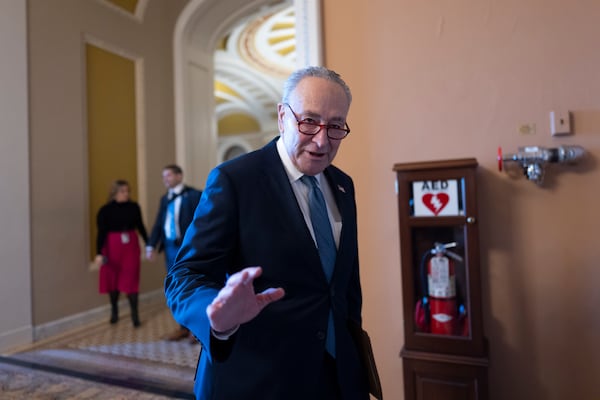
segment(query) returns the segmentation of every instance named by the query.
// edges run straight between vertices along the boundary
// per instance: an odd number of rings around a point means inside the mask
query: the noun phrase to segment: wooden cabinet
[[[405,343],[400,354],[403,360],[405,391],[405,400],[487,400],[487,385],[488,351],[482,323],[480,263],[476,183],[477,159],[463,159],[395,164],[394,169],[397,175],[397,191],[399,219]]]

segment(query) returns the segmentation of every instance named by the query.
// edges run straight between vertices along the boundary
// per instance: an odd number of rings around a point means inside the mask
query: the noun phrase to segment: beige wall
[[[26,5],[20,0],[5,0],[0,2],[0,52],[3,56],[0,66],[0,202],[0,219],[2,226],[0,233],[0,349],[27,343],[31,340],[31,327],[30,222],[29,205],[30,191],[28,182],[29,172],[29,162],[28,155],[29,139],[28,135],[27,58]]]
[[[548,400],[600,398],[597,379],[600,374],[600,317],[595,307],[600,304],[599,271],[600,247],[598,240],[600,173],[596,166],[600,150],[600,54],[598,50],[600,2],[582,0],[444,1],[390,0],[360,1],[324,0],[325,64],[341,72],[353,89],[355,98],[349,121],[353,131],[344,142],[335,162],[355,177],[358,198],[360,249],[364,295],[365,325],[372,334],[387,399],[403,399],[402,364],[399,354],[403,341],[397,208],[392,167],[394,163],[476,156],[480,165],[478,175],[485,328],[490,344],[490,393],[493,400],[543,399]],[[521,177],[511,178],[497,169],[496,150],[500,144],[509,153],[524,145],[556,146],[575,143],[589,150],[589,158],[584,165],[550,171],[544,189]],[[549,135],[549,111],[566,108],[574,113],[575,136],[554,138]],[[517,131],[521,123],[535,123],[536,133],[525,137]]]
[[[30,70],[30,145],[31,175],[33,324],[37,326],[105,304],[108,300],[97,291],[97,272],[88,272],[89,248],[87,160],[85,86],[85,42],[88,38],[98,45],[105,46],[128,57],[141,59],[143,64],[140,84],[144,97],[138,100],[141,104],[141,145],[145,147],[143,168],[138,170],[140,190],[139,199],[147,228],[151,228],[160,196],[164,191],[160,177],[162,166],[174,161],[173,59],[172,40],[175,22],[186,0],[149,1],[142,22],[105,6],[101,1],[61,0],[28,0],[28,15]],[[160,290],[165,272],[163,262],[150,263],[144,262],[142,266],[141,292]]]

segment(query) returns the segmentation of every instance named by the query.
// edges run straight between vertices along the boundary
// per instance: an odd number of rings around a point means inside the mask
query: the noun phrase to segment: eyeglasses
[[[299,120],[294,111],[288,103],[283,104],[288,107],[294,116],[298,125],[298,131],[304,134],[313,136],[317,134],[324,128],[326,129],[326,133],[328,138],[336,140],[340,140],[346,137],[350,133],[350,129],[347,123],[345,123],[343,128],[341,125],[333,124],[319,124],[315,122],[303,120]]]

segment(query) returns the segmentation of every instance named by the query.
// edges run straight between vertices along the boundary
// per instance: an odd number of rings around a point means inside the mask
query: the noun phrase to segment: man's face
[[[178,185],[178,184],[182,182],[182,174],[178,174],[173,171],[170,169],[165,169],[162,173],[162,177],[164,185],[169,189],[171,189]]]
[[[299,132],[296,119],[290,108],[292,108],[298,120],[323,124],[337,124],[344,125],[349,108],[348,99],[342,87],[335,83],[322,78],[312,77],[306,77],[300,81],[289,97],[289,107],[283,104],[278,104],[278,125],[284,145],[295,167],[304,174],[313,176],[321,172],[332,163],[342,141],[328,138],[326,129],[322,128],[316,135],[307,135]]]

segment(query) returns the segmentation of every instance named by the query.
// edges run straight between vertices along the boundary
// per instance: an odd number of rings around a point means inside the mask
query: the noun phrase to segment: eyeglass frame
[[[303,121],[299,120],[295,112],[288,103],[282,103],[289,108],[293,115],[297,123],[299,132],[305,135],[311,136],[315,136],[322,131],[324,127],[326,130],[326,134],[329,139],[336,140],[341,140],[347,137],[350,132],[350,128],[346,121],[344,124],[346,128],[339,128],[332,125],[326,124],[320,124]],[[340,138],[332,137],[329,134],[329,129],[335,129],[346,132],[344,136]],[[301,125],[307,125],[315,127],[320,127],[315,133],[306,133],[301,130]]]

